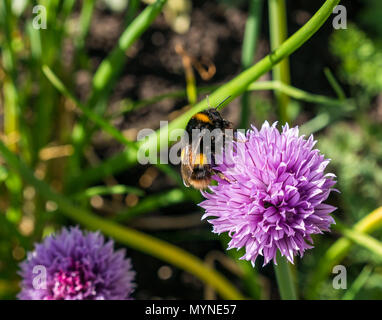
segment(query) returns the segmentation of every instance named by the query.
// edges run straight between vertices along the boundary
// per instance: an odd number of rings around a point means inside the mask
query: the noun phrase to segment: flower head
[[[223,163],[216,167],[227,179],[215,177],[219,184],[210,188],[210,192],[203,193],[206,199],[199,205],[207,211],[202,218],[211,217],[216,218],[208,220],[213,226],[213,232],[220,233],[227,232],[231,238],[228,249],[237,248],[245,248],[245,255],[241,258],[250,261],[254,264],[258,255],[264,256],[264,265],[273,259],[275,264],[277,250],[293,264],[293,256],[298,255],[302,256],[305,250],[311,248],[312,240],[311,235],[329,231],[330,225],[334,223],[334,219],[329,215],[336,208],[324,203],[333,189],[335,175],[323,172],[330,161],[319,153],[319,149],[313,149],[316,142],[311,135],[307,140],[299,134],[298,127],[292,128],[285,124],[280,134],[275,122],[271,127],[266,121],[259,132],[254,126],[245,134],[238,133],[230,163],[223,159]]]
[[[45,238],[41,244],[37,244],[33,252],[28,253],[27,260],[21,263],[22,289],[18,296],[22,300],[95,300],[99,299],[106,300],[128,300],[135,286],[132,282],[135,275],[129,259],[125,259],[125,254],[124,250],[114,251],[114,241],[106,242],[103,236],[98,232],[82,232],[78,227],[67,229],[63,228],[59,234]]]

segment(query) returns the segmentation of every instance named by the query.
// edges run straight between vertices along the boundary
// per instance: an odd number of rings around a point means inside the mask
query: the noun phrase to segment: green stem
[[[354,229],[351,229],[346,227],[337,221],[336,220],[336,225],[334,226],[334,230],[335,229],[342,233],[342,235],[349,239],[356,244],[357,244],[367,249],[376,255],[377,255],[382,258],[382,243],[373,237]]]
[[[103,118],[86,106],[81,103],[65,86],[62,82],[53,72],[47,65],[43,65],[42,70],[45,75],[57,90],[61,93],[66,97],[73,101],[76,105],[86,116],[88,118],[121,143],[131,148],[136,148],[135,143],[125,138],[121,132],[116,128],[108,122],[103,119]]]
[[[102,129],[113,137],[118,141],[128,147],[128,151],[131,155],[135,155],[134,159],[136,160],[138,145],[132,141],[126,139],[122,133],[115,127],[95,112],[88,107],[82,104],[65,86],[62,82],[53,72],[48,66],[44,65],[42,68],[43,72],[55,88],[62,94],[69,99],[73,101],[78,108],[86,115],[86,117],[92,121]],[[183,182],[178,173],[174,171],[171,167],[157,162],[156,166],[163,172],[171,178],[181,186],[187,196],[197,201],[199,198],[197,193],[193,190],[189,189],[184,186]]]
[[[19,126],[19,116],[20,110],[19,97],[19,93],[17,89],[17,76],[16,59],[12,44],[12,36],[14,21],[11,9],[11,1],[7,0],[3,0],[0,4],[0,26],[4,31],[4,37],[2,47],[2,63],[4,66],[6,76],[3,82],[3,94],[4,98],[3,113],[4,111],[3,119],[4,133],[9,139],[8,145],[12,150],[16,150],[18,146]]]
[[[259,35],[261,21],[261,17],[263,4],[263,0],[250,0],[249,16],[246,23],[244,35],[242,51],[242,70],[248,69],[252,65],[254,58]],[[242,96],[242,104],[241,115],[240,128],[247,128],[249,123],[250,111],[250,96],[249,92],[244,92]]]
[[[271,49],[274,50],[280,46],[284,42],[287,37],[287,20],[285,0],[269,0],[269,17],[270,29]],[[273,79],[278,80],[286,84],[290,85],[290,73],[289,62],[288,58],[285,58],[277,65],[273,69]],[[287,107],[289,102],[289,98],[286,94],[278,93],[276,95],[278,101],[279,111],[279,118],[282,123],[288,122],[288,118]]]
[[[341,0],[327,0],[324,4],[308,22],[275,50],[252,67],[244,71],[230,81],[213,92],[209,97],[210,105],[218,105],[223,97],[231,96],[226,100],[225,105],[247,90],[248,86],[264,74],[272,69],[272,67],[291,54],[304,44],[309,39],[315,34],[331,14],[333,9]],[[118,172],[134,165],[137,161],[136,154],[124,151],[109,159],[99,167],[89,169],[81,175],[81,179],[73,178],[74,182],[84,183],[84,179],[94,181],[106,173]],[[168,130],[169,133],[175,129],[184,128],[189,119],[197,112],[201,111],[209,107],[205,98],[189,110],[170,123],[168,128],[162,126],[161,130]],[[159,134],[158,131],[150,136],[148,141],[146,141],[148,150],[154,143],[157,147],[166,142],[164,139],[168,140],[168,136],[164,134]]]
[[[157,0],[156,2],[149,6],[137,17],[130,23],[119,39],[117,46],[112,51],[102,62],[98,68],[93,78],[92,85],[92,92],[87,104],[90,107],[94,106],[100,98],[111,86],[116,77],[121,71],[125,61],[126,61],[126,51],[142,34],[152,23],[161,11],[162,8],[166,1],[167,0]]]
[[[258,79],[259,77],[272,69],[272,67],[291,54],[310,38],[321,26],[327,19],[330,15],[333,9],[341,0],[327,0],[314,16],[300,29],[280,46],[280,47],[264,58],[255,65],[243,72],[232,80],[214,91],[210,96],[211,105],[216,105],[221,101],[221,97],[231,96],[226,102],[235,98],[245,91],[250,84]],[[126,150],[110,159],[99,167],[88,169],[81,177],[81,181],[75,180],[77,182],[83,183],[83,179],[95,181],[100,175],[111,174],[123,170],[134,165],[137,161],[135,148],[128,151]],[[190,117],[195,113],[208,107],[206,98],[188,111],[173,121],[169,125],[169,132],[176,129],[184,127]],[[160,146],[168,136],[164,134],[160,134],[156,133],[150,136],[150,140],[147,144],[148,149],[153,144]],[[162,127],[162,131],[168,129]]]
[[[133,194],[139,196],[144,196],[145,192],[142,190],[134,187],[123,185],[115,185],[111,186],[97,186],[89,188],[84,191],[77,194],[73,195],[73,198],[77,199],[86,198],[90,198],[97,195],[105,195],[126,194]]]
[[[275,50],[252,67],[244,71],[227,83],[223,85],[213,92],[209,97],[210,105],[218,105],[221,101],[222,97],[230,97],[225,101],[225,105],[246,91],[248,86],[264,74],[269,71],[282,60],[290,55],[300,47],[319,30],[322,25],[328,18],[332,12],[333,9],[341,0],[327,0],[312,18],[301,28],[294,34],[284,42]],[[195,113],[208,108],[207,100],[205,98],[192,108],[171,122],[168,126],[168,128],[162,127],[161,130],[167,130],[171,132],[176,129],[183,128],[188,121]],[[164,139],[169,139],[166,135],[160,134],[156,133],[149,136],[146,146],[149,148],[153,145],[160,146],[162,142],[165,143]]]
[[[140,1],[138,0],[129,0],[128,5],[127,12],[125,18],[125,25],[128,26],[133,20],[139,8],[139,5]]]
[[[342,300],[353,300],[355,299],[358,292],[360,291],[367,281],[372,273],[373,269],[373,268],[367,265],[366,265],[361,272],[352,285],[344,294],[342,298]]]
[[[281,256],[278,252],[277,257],[277,265],[274,265],[274,268],[278,285],[280,296],[282,300],[297,300],[296,290],[293,279],[289,264],[286,258]]]
[[[247,19],[245,29],[242,50],[242,69],[245,70],[249,68],[253,63],[260,31],[262,9],[263,5],[263,0],[250,0],[249,9],[249,15]],[[239,260],[240,256],[238,252],[234,250],[230,250],[228,253],[237,263],[237,264],[243,273],[243,282],[252,298],[259,299],[261,295],[261,289],[258,283],[258,276],[256,270],[252,267],[248,261]],[[247,128],[250,120],[250,92],[246,91],[242,94],[241,103],[241,118],[239,128]],[[227,237],[221,239],[225,246],[227,245],[228,241]]]
[[[196,257],[181,249],[164,241],[145,234],[130,228],[122,226],[93,214],[85,209],[80,208],[74,205],[63,196],[55,192],[43,181],[36,178],[31,170],[14,154],[0,141],[0,152],[7,163],[13,169],[28,183],[32,185],[40,194],[44,198],[55,202],[62,213],[71,219],[85,226],[90,229],[100,230],[105,234],[126,245],[172,264],[189,272],[215,288],[223,298],[230,299],[244,299],[240,292],[218,272],[207,266]]]
[[[346,98],[346,96],[343,90],[329,68],[325,68],[324,71],[324,73],[330,84],[337,95],[338,99],[343,100],[347,99]]]
[[[351,248],[353,242],[345,237],[343,237],[338,240],[326,251],[325,255],[321,258],[314,271],[309,284],[307,295],[308,299],[314,299],[319,289],[320,284],[324,281],[325,277],[330,273],[334,265],[339,264],[341,260],[345,257]],[[375,210],[362,219],[353,226],[353,229],[358,232],[366,234],[371,233],[376,230],[382,227],[382,207]]]
[[[313,94],[302,90],[298,88],[288,85],[280,81],[273,80],[275,81],[264,81],[252,83],[248,88],[248,90],[254,90],[258,91],[263,90],[274,90],[289,96],[290,97],[295,99],[313,103],[331,105],[339,107],[344,105],[344,101],[332,98],[327,97],[322,95]]]
[[[185,202],[187,199],[183,191],[179,189],[175,189],[161,193],[147,196],[141,200],[139,202],[136,206],[121,211],[116,214],[114,220],[118,222],[125,222],[137,216],[147,212],[151,212],[160,208],[169,206]]]
[[[74,178],[71,185],[77,186],[82,185],[86,185],[98,181],[106,175],[111,175],[127,169],[134,165],[136,161],[136,153],[132,150],[130,151],[123,151],[108,159],[104,162],[94,167],[83,170],[80,175]],[[308,102],[336,106],[343,109],[345,111],[350,111],[354,109],[354,104],[351,104],[348,100],[344,101],[320,95],[310,93],[294,87],[285,84],[278,81],[261,81],[250,84],[247,90],[252,91],[257,90],[273,90],[282,92],[288,95],[292,98]],[[132,103],[133,105],[142,106],[156,102],[166,98],[186,97],[185,89],[168,93],[145,100]],[[321,125],[323,121],[319,120],[324,116],[328,118],[328,119],[325,123],[330,120],[330,115],[324,113],[309,121],[301,127],[301,131],[305,134],[309,134],[315,131],[318,126],[311,122],[319,122]],[[212,87],[206,87],[198,88],[198,92],[210,92]]]
[[[92,80],[92,89],[86,107],[93,110],[99,115],[103,114],[105,108],[107,104],[107,98],[113,86],[115,80],[122,70],[127,58],[126,52],[131,46],[142,34],[146,30],[147,30],[154,20],[159,14],[166,0],[157,0],[156,2],[148,6],[129,24],[120,37],[117,44],[112,51],[101,63],[95,73]],[[74,128],[72,137],[74,148],[74,152],[70,162],[70,172],[79,172],[81,167],[82,151],[85,147],[86,143],[90,141],[90,138],[93,132],[92,128],[88,128],[85,120],[76,124]],[[69,175],[68,180],[72,179]]]
[[[80,28],[80,33],[78,37],[75,41],[75,45],[76,45],[78,51],[82,51],[85,43],[85,39],[88,33],[91,24],[91,20],[93,13],[95,4],[95,0],[84,0],[82,6],[79,22]]]
[[[279,81],[258,81],[251,84],[247,89],[247,91],[275,90],[286,94],[292,98],[308,102],[340,106],[344,106],[344,101],[337,99],[310,93],[300,89],[283,83]],[[154,104],[165,99],[183,98],[187,96],[186,90],[177,90],[137,101],[122,100],[120,109],[115,113],[110,116],[110,118],[116,118],[125,113]],[[214,85],[210,86],[197,87],[198,94],[206,94],[218,88],[218,85]],[[240,126],[241,129],[244,126]]]

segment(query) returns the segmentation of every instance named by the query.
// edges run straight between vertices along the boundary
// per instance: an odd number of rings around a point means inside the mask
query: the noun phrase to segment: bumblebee
[[[212,176],[216,174],[223,178],[225,177],[219,172],[213,169],[213,167],[215,156],[215,145],[217,145],[217,140],[222,139],[224,142],[224,129],[232,129],[232,123],[222,118],[221,114],[219,113],[218,108],[225,100],[218,105],[218,107],[205,110],[195,114],[189,121],[186,127],[186,133],[191,141],[186,144],[182,149],[181,154],[181,173],[185,186],[191,186],[197,189],[206,189],[212,180]],[[207,148],[203,148],[205,134],[206,130],[212,131],[215,129],[220,129],[221,134],[217,137],[213,136],[211,138],[211,145]],[[193,134],[193,130],[198,129],[200,133],[196,138]]]

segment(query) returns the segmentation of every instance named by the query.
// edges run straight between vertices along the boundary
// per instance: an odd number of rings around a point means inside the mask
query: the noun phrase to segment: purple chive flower
[[[59,234],[45,238],[41,244],[37,244],[34,251],[29,253],[26,260],[21,265],[21,275],[23,279],[21,284],[22,290],[17,297],[23,300],[123,300],[130,299],[135,286],[133,280],[135,275],[129,259],[125,259],[125,250],[114,251],[114,244],[111,240],[107,242],[99,232],[82,232],[77,226],[69,229],[63,228]]]
[[[231,238],[227,249],[238,248],[245,248],[245,254],[241,259],[251,261],[253,266],[258,255],[263,255],[265,265],[273,259],[275,265],[277,249],[293,264],[293,256],[298,254],[302,257],[305,250],[312,248],[312,234],[318,234],[329,230],[331,224],[335,223],[333,218],[329,214],[334,211],[335,207],[323,203],[328,197],[335,182],[335,175],[323,172],[330,161],[320,154],[318,149],[313,149],[315,142],[312,135],[307,139],[299,135],[298,127],[290,128],[287,123],[280,134],[275,122],[271,127],[266,121],[259,132],[254,126],[246,134],[238,133],[229,164],[227,156],[216,168],[230,181],[215,177],[219,184],[210,188],[210,192],[203,192],[206,200],[199,204],[206,210],[202,218],[216,217],[208,221],[213,225],[213,233],[227,232]]]

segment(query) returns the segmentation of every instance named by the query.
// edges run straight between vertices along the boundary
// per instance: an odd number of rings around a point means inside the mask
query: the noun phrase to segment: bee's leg
[[[221,179],[226,181],[230,183],[234,182],[230,180],[222,173],[220,171],[212,170],[212,173],[215,175],[219,176],[220,179],[221,177]]]
[[[245,140],[241,140],[237,138],[237,132],[235,131],[233,135],[233,141],[241,143],[243,143],[247,142],[246,138]]]
[[[236,133],[234,137],[235,138],[233,138],[235,142],[244,143],[248,141],[246,140],[242,140],[238,139]]]

